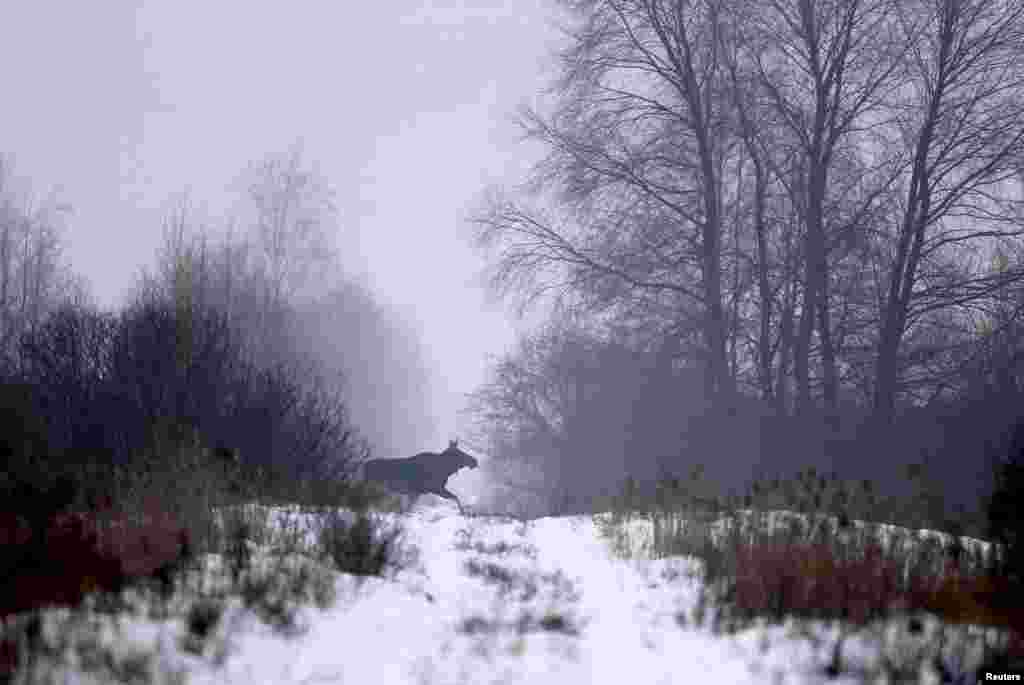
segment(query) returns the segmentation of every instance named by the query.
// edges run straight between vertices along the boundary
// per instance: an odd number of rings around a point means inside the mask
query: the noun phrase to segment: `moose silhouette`
[[[440,453],[422,452],[407,458],[368,460],[364,465],[364,478],[368,481],[376,482],[396,493],[413,495],[434,494],[447,499],[454,500],[462,511],[462,504],[458,497],[445,488],[448,478],[463,467],[477,468],[479,464],[475,458],[458,448],[458,440],[452,440],[446,449]]]

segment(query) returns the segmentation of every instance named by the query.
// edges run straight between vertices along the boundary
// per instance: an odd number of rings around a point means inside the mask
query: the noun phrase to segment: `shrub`
[[[164,596],[170,596],[177,575],[192,555],[189,533],[171,516],[154,510],[146,516],[129,517],[125,514],[110,514],[102,521],[94,514],[50,514],[42,526],[26,524],[25,518],[10,512],[0,513],[0,522],[7,531],[0,538],[0,557],[5,558],[5,582],[0,589],[0,617],[48,606],[78,606],[87,594],[96,591],[119,592],[128,584],[150,579],[157,581]]]
[[[862,557],[843,558],[828,545],[819,543],[808,546],[786,544],[774,539],[736,548],[736,575],[728,582],[725,597],[742,617],[767,616],[780,621],[788,615],[802,616],[810,618],[842,618],[862,623],[884,614],[900,594],[902,573],[898,564],[884,556],[880,548],[870,544]]]
[[[400,528],[387,528],[377,519],[364,512],[356,514],[354,521],[349,522],[343,513],[335,511],[328,514],[319,535],[319,544],[324,555],[331,560],[339,571],[359,576],[381,575],[386,566],[396,561],[401,533]]]
[[[120,561],[99,552],[95,533],[88,530],[80,518],[75,517],[68,520],[53,520],[42,532],[32,531],[27,553],[18,554],[18,564],[10,568],[0,591],[0,618],[49,606],[78,606],[86,594],[95,590],[121,591],[125,578]],[[5,556],[14,556],[15,546],[4,545],[0,550]]]
[[[224,601],[212,598],[204,598],[192,604],[186,617],[187,634],[184,638],[184,646],[188,651],[198,654],[202,653],[207,641],[221,620],[224,610]]]
[[[996,465],[994,492],[988,502],[989,538],[1005,546],[1003,557],[995,570],[1001,575],[1009,577],[1019,585],[1024,578],[1024,419],[1015,426],[1007,457]]]

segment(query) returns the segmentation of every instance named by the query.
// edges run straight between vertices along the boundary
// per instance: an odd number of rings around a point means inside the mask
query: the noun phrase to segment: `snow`
[[[650,559],[641,543],[630,560],[617,557],[593,517],[547,518],[524,522],[502,517],[461,516],[452,504],[436,506],[420,505],[400,519],[405,529],[404,547],[418,552],[407,566],[379,577],[363,578],[332,572],[336,599],[329,608],[302,607],[296,630],[282,635],[232,598],[206,650],[196,655],[181,648],[186,629],[182,611],[174,619],[157,620],[138,616],[116,619],[117,626],[91,627],[93,639],[115,653],[114,660],[146,662],[150,682],[273,684],[341,683],[399,685],[528,683],[532,685],[577,683],[643,685],[678,683],[861,683],[854,672],[830,680],[824,673],[839,627],[814,623],[808,635],[794,624],[750,627],[731,635],[718,633],[692,619],[700,587],[698,562],[688,558]],[[868,634],[848,641],[843,655],[868,666],[878,661],[881,650]],[[296,510],[267,511],[268,524],[304,530],[308,542],[314,533],[310,518]],[[89,675],[79,656],[70,656],[59,682],[78,683],[104,682]],[[644,540],[645,521],[631,522],[632,539]],[[934,673],[922,672],[920,682],[934,681]],[[297,554],[291,563],[315,563]]]

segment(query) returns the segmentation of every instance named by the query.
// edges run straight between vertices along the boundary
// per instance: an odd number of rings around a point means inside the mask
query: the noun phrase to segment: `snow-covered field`
[[[463,517],[449,505],[420,504],[403,519],[406,549],[418,551],[404,569],[366,579],[330,572],[336,595],[334,604],[323,610],[311,605],[300,610],[293,630],[275,630],[233,598],[204,647],[185,649],[187,631],[183,614],[162,620],[122,615],[116,619],[77,618],[92,648],[67,649],[52,682],[70,683],[109,682],[110,669],[90,664],[88,655],[117,664],[117,673],[138,673],[137,682],[275,684],[337,683],[391,685],[526,683],[533,685],[579,683],[618,685],[655,685],[663,683],[868,683],[886,651],[894,660],[923,648],[939,623],[926,618],[921,634],[908,635],[899,620],[848,639],[843,649],[844,673],[830,679],[826,674],[840,627],[808,623],[749,628],[732,635],[714,633],[707,622],[695,620],[699,595],[698,562],[688,558],[623,560],[614,556],[598,525],[589,517],[548,518],[527,522],[495,517]],[[980,653],[954,655],[948,649],[942,661],[959,673],[980,659]],[[915,682],[940,682],[929,659],[924,660]],[[302,527],[305,515],[273,513]]]

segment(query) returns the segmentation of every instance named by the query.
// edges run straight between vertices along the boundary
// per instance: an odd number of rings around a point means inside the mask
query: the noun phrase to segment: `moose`
[[[450,440],[447,448],[440,453],[422,452],[407,458],[368,460],[364,465],[364,480],[377,482],[393,492],[412,495],[433,494],[455,501],[462,513],[462,504],[458,497],[445,488],[448,478],[463,467],[477,468],[479,464],[475,458],[458,448],[458,440]]]

